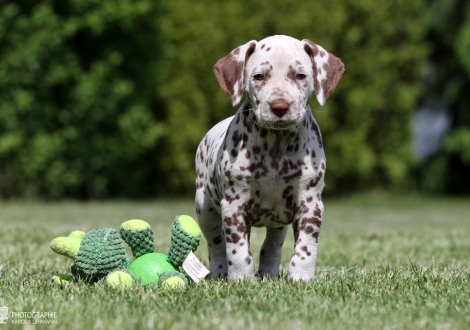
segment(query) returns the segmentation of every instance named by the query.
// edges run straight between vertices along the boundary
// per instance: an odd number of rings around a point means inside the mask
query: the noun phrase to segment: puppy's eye
[[[297,74],[296,77],[297,80],[302,80],[306,78],[306,75],[304,74]]]
[[[257,74],[253,76],[255,78],[253,79],[260,80],[264,80],[264,75],[262,74]]]

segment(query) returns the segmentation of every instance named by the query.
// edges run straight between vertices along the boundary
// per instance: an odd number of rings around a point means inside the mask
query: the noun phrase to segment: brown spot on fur
[[[240,235],[239,235],[235,233],[232,234],[231,234],[230,238],[228,237],[226,238],[227,242],[231,243],[236,244],[240,241],[241,238]]]
[[[301,225],[300,229],[303,230],[309,225],[313,225],[318,227],[319,229],[321,226],[321,222],[320,218],[316,217],[311,217],[307,218],[303,218],[301,221]]]
[[[311,180],[307,186],[307,190],[309,190],[311,188],[315,187],[323,176],[323,172],[319,172],[318,176],[314,179]]]
[[[289,69],[287,75],[288,79],[292,80],[290,81],[295,81],[296,79],[296,70],[291,66],[289,66]]]
[[[310,256],[311,254],[311,252],[309,251],[307,246],[304,246],[300,249],[308,255],[306,256]]]
[[[314,212],[314,216],[318,218],[321,218],[321,211],[318,206],[318,204],[317,204],[315,209]]]
[[[316,241],[317,243],[318,241],[319,234],[320,233],[316,232],[312,234],[312,236]]]

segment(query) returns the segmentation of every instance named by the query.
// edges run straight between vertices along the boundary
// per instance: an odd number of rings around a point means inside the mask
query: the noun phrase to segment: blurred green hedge
[[[172,194],[192,195],[194,191],[194,156],[197,145],[211,126],[236,112],[213,76],[212,68],[215,62],[236,47],[252,39],[259,40],[272,34],[287,34],[299,39],[308,38],[342,59],[347,71],[324,108],[312,100],[313,112],[322,130],[328,162],[326,192],[335,193],[379,185],[399,189],[408,188],[409,170],[413,163],[410,150],[409,117],[421,94],[420,69],[428,51],[424,39],[426,31],[422,14],[426,9],[424,0],[394,0],[383,2],[372,0],[323,0],[304,2],[289,0],[196,1],[178,0],[159,2],[148,0],[64,0],[10,1],[0,0],[0,192],[2,196],[98,198],[119,196],[136,197]]]
[[[156,78],[161,52],[158,30],[160,10],[158,2],[145,0],[115,0],[111,1],[89,0],[1,1],[0,27],[0,191],[3,196],[95,198],[109,196],[144,196],[154,192],[148,184],[149,179],[156,180],[155,166],[151,163],[157,161],[155,149],[164,137],[166,125],[158,119],[158,109],[162,105],[156,94]]]
[[[442,151],[416,167],[416,171],[419,187],[425,191],[439,193],[470,193],[470,70],[470,2],[466,0],[430,0],[426,18],[429,28],[429,41],[434,46],[429,58],[432,68],[427,88],[426,98],[432,100],[438,98],[444,99],[449,109],[447,110],[452,120],[452,126],[444,141]]]

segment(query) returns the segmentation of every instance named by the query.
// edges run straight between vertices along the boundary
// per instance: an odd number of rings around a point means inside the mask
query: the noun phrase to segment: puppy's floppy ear
[[[307,39],[304,39],[304,49],[310,57],[312,63],[314,78],[314,88],[318,102],[323,106],[329,96],[334,90],[338,83],[345,69],[343,64],[340,59],[328,52],[320,46]]]
[[[257,42],[256,40],[252,40],[247,43],[238,47],[217,62],[214,67],[214,72],[221,87],[231,100],[233,106],[236,106],[242,99],[246,84],[245,77],[245,69],[246,63],[251,55],[255,50]]]

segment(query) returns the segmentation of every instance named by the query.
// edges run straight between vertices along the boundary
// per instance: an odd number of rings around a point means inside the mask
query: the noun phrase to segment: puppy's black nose
[[[270,104],[271,111],[278,117],[281,118],[289,112],[290,106],[287,102],[274,102]]]

